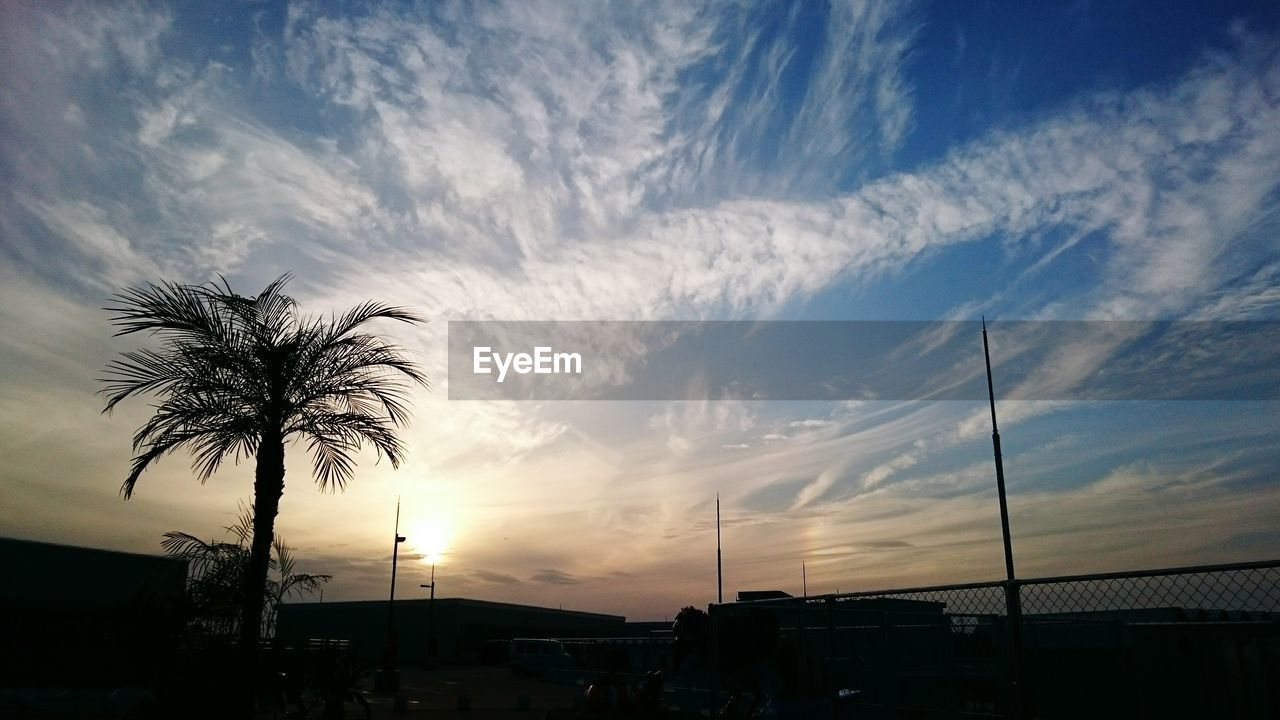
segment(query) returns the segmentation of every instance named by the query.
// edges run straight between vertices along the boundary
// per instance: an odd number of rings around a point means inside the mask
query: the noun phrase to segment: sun
[[[414,550],[422,555],[422,561],[426,564],[438,564],[447,554],[450,537],[449,528],[444,522],[434,520],[421,522],[412,527],[412,533],[408,536],[407,541]]]

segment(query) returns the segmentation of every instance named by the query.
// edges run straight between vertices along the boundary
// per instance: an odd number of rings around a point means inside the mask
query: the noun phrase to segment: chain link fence
[[[738,693],[771,696],[779,717],[942,718],[1209,717],[1280,718],[1280,561],[1059,577],[889,590],[723,604],[711,606],[715,699]]]

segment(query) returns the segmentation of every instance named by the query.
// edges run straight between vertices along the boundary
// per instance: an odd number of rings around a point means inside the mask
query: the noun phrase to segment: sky
[[[218,539],[252,492],[252,463],[229,464],[202,486],[181,454],[164,458],[122,499],[132,431],[148,417],[149,403],[135,400],[104,416],[100,378],[107,362],[145,339],[115,338],[103,307],[119,289],[165,280],[203,284],[220,276],[250,295],[284,272],[303,310],[322,315],[371,299],[411,307],[432,320],[423,327],[377,326],[421,363],[433,385],[415,394],[405,462],[397,470],[368,451],[344,493],[321,492],[303,451],[291,450],[277,530],[295,549],[301,570],[334,575],[324,600],[386,597],[396,501],[401,501],[400,597],[411,597],[436,563],[439,594],[663,619],[715,599],[715,500],[722,505],[725,589],[800,589],[803,562],[811,593],[1000,579],[1004,571],[988,412],[984,403],[855,400],[795,402],[713,398],[615,402],[450,400],[447,325],[460,320],[991,320],[998,357],[1000,320],[1280,320],[1280,5],[1258,2],[887,2],[136,3],[0,0],[0,535],[157,554],[166,530]],[[1275,401],[1053,401],[999,403],[1015,560],[1023,577],[1265,559],[1280,556],[1280,414]],[[1046,359],[1042,375],[1068,387],[1110,359],[1107,346]]]

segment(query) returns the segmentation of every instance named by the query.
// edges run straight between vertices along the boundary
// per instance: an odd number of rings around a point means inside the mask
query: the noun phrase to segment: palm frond
[[[214,541],[206,542],[195,536],[177,531],[169,531],[164,534],[164,539],[161,544],[167,556],[188,561],[189,569],[193,576],[202,577],[226,572],[218,569],[236,565],[245,557],[244,548],[237,544]]]
[[[113,304],[104,308],[113,314],[111,322],[118,327],[117,336],[142,332],[163,332],[211,338],[219,336],[227,329],[208,302],[206,293],[200,287],[166,282],[159,285],[149,284],[144,287],[126,289],[113,296]]]
[[[387,421],[379,417],[357,413],[318,411],[311,411],[301,416],[295,426],[295,432],[305,437],[312,456],[317,481],[322,490],[344,489],[347,481],[351,478],[354,465],[350,455],[366,442],[375,448],[380,458],[384,456],[397,468],[400,464],[404,449],[397,435]]]
[[[168,556],[186,560],[190,563],[205,562],[216,554],[215,543],[207,543],[195,536],[177,531],[165,532],[161,544],[162,548]]]
[[[346,312],[339,318],[334,318],[330,325],[332,338],[336,339],[347,335],[365,323],[375,319],[389,319],[414,324],[424,324],[429,321],[426,317],[418,314],[407,308],[388,305],[373,301],[367,301]]]
[[[253,535],[254,504],[241,501],[238,506],[238,512],[233,522],[224,528],[226,532],[236,538],[241,545],[248,546],[252,543]]]
[[[292,331],[296,324],[296,302],[282,291],[292,275],[284,274],[272,281],[263,291],[253,298],[242,296],[234,292],[223,277],[221,287],[212,296],[220,306],[224,307],[237,325],[251,335],[260,347],[270,347],[276,345]]]
[[[134,434],[133,449],[142,451],[134,458],[131,471],[121,489],[127,499],[131,496],[136,482],[152,462],[181,447],[193,449],[193,470],[202,482],[211,477],[228,453],[237,452],[237,458],[250,456],[256,450],[260,431],[259,419],[247,408],[231,399],[209,394],[194,393],[172,396],[158,407],[154,415]]]
[[[314,407],[371,413],[375,405],[386,413],[394,425],[401,426],[408,420],[406,379],[424,387],[429,387],[429,380],[397,347],[372,336],[359,335],[347,338],[335,345],[325,345],[311,350],[314,358],[309,364],[312,369],[310,374],[298,377],[294,390],[294,404],[299,407]]]
[[[315,575],[302,573],[296,573],[288,576],[280,589],[278,596],[282,599],[290,597],[299,597],[320,591],[323,585],[332,580],[332,576],[325,574],[319,574]]]

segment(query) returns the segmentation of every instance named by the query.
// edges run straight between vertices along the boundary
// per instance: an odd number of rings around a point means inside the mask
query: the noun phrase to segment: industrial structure
[[[461,598],[395,600],[395,634],[399,662],[414,664],[436,661],[452,663],[475,663],[493,659],[493,653],[505,650],[505,643],[516,637],[564,638],[593,638],[622,637],[627,634],[627,624],[623,616],[546,608]],[[345,602],[288,603],[281,607],[278,623],[278,637],[283,643],[295,645],[317,640],[337,640],[346,642],[357,655],[370,659],[377,658],[385,646],[386,601],[353,601]]]
[[[0,586],[0,649],[2,682],[8,687],[77,686],[86,683],[105,686],[136,684],[149,680],[158,661],[181,633],[187,562],[171,558],[5,538],[0,538],[0,564],[8,577]]]

